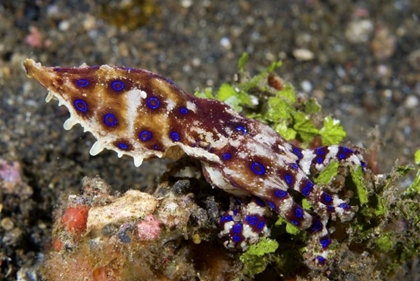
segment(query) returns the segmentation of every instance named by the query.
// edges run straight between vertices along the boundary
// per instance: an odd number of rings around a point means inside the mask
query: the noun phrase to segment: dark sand
[[[0,280],[32,280],[24,273],[40,259],[49,240],[52,220],[52,213],[59,199],[72,192],[78,192],[82,178],[99,174],[117,190],[151,187],[162,166],[162,161],[156,159],[136,169],[129,158],[117,159],[115,152],[103,152],[94,158],[87,153],[94,141],[92,136],[84,133],[79,125],[67,132],[61,126],[68,116],[65,108],[57,106],[56,102],[45,103],[46,90],[35,81],[27,78],[22,66],[24,59],[31,58],[45,65],[75,66],[85,63],[90,65],[111,64],[145,68],[169,78],[186,91],[193,92],[196,88],[215,87],[234,76],[238,59],[244,51],[250,53],[249,71],[254,74],[280,58],[285,63],[277,73],[295,86],[298,91],[317,97],[325,112],[340,120],[348,133],[347,141],[368,148],[375,140],[370,134],[377,126],[380,149],[377,154],[378,172],[389,172],[397,157],[401,164],[413,163],[413,152],[420,147],[420,2],[407,0],[393,1],[277,1],[197,1],[187,0],[150,2],[151,16],[144,13],[118,18],[120,7],[111,7],[104,1],[23,1],[1,0],[0,6],[0,159],[19,163],[23,170],[23,182],[12,187],[12,191],[0,190],[1,213],[0,242]],[[404,280],[414,280],[418,271],[407,274]],[[405,186],[410,183],[410,176],[406,181]],[[138,6],[132,4],[131,10]]]

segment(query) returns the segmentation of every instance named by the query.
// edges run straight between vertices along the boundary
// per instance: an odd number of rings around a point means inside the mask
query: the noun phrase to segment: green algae
[[[249,275],[253,276],[264,271],[266,267],[270,261],[270,255],[268,254],[274,253],[277,249],[279,245],[277,241],[268,238],[264,238],[256,244],[251,245],[248,250],[241,255],[240,259],[244,265],[246,271]]]
[[[351,177],[353,181],[356,186],[357,192],[357,196],[359,200],[361,205],[365,204],[369,201],[368,200],[369,193],[364,183],[364,176],[363,172],[362,167],[358,167],[355,169],[351,169]]]
[[[416,151],[414,155],[414,160],[417,165],[420,165],[420,149]]]
[[[329,184],[338,173],[339,164],[338,161],[333,161],[315,178],[314,182],[317,184]]]

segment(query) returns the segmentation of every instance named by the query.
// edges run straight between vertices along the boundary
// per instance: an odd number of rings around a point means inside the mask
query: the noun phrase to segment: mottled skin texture
[[[270,127],[260,122],[243,117],[227,105],[216,100],[200,99],[180,90],[170,81],[163,77],[145,70],[104,65],[99,67],[84,66],[71,68],[53,67],[43,67],[31,60],[26,60],[24,64],[29,77],[34,77],[49,90],[47,101],[55,97],[68,108],[71,116],[63,125],[67,129],[78,123],[98,139],[90,151],[94,156],[105,148],[116,151],[119,156],[128,155],[134,158],[135,165],[139,166],[143,160],[153,157],[178,157],[181,150],[189,156],[199,159],[202,163],[204,174],[210,183],[235,195],[251,195],[259,198],[280,215],[298,227],[312,233],[319,242],[320,248],[314,252],[313,263],[323,265],[327,257],[330,241],[329,234],[325,226],[330,212],[345,220],[352,218],[351,207],[335,195],[329,195],[313,184],[308,177],[311,169],[322,170],[332,159],[353,165],[363,165],[357,152],[338,146],[323,147],[316,150],[303,150],[293,146],[287,142]],[[303,194],[318,212],[317,217],[302,209],[288,192],[292,189]],[[232,236],[230,245],[244,241]]]

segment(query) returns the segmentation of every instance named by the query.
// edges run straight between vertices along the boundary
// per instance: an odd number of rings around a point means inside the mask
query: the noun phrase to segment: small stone
[[[420,49],[418,49],[410,53],[410,55],[408,57],[409,64],[416,70],[420,70]]]
[[[355,20],[351,22],[350,22],[345,31],[345,36],[349,42],[354,43],[363,43],[368,41],[371,34],[373,30],[373,24],[370,20],[364,19],[362,20]]]
[[[60,22],[58,26],[59,30],[61,31],[65,31],[69,30],[70,26],[70,22],[66,20],[64,20]]]
[[[201,239],[200,235],[196,233],[196,235],[195,233],[192,237],[192,240],[194,244],[199,244],[201,243]]]
[[[230,50],[232,47],[230,39],[227,37],[222,37],[220,41],[220,45],[224,48],[228,50]]]
[[[82,24],[84,29],[88,31],[93,29],[95,27],[96,23],[96,18],[92,16],[89,15],[88,14]]]
[[[311,51],[307,49],[296,49],[294,50],[293,51],[293,55],[297,60],[302,61],[309,61],[314,59],[315,57],[314,53]]]
[[[303,90],[307,93],[311,92],[313,88],[311,82],[307,80],[305,80],[301,82],[301,86]]]
[[[412,109],[410,108],[415,108],[419,105],[419,101],[418,97],[417,97],[413,95],[409,95],[406,99],[404,103],[406,107]]]
[[[182,0],[181,2],[181,6],[185,8],[187,8],[191,7],[191,6],[193,2],[194,1],[188,0]]]
[[[7,246],[16,246],[19,242],[19,241],[22,236],[22,230],[16,227],[11,230],[6,232],[4,236],[3,235],[2,243],[3,243]]]
[[[197,67],[201,65],[201,60],[198,58],[193,58],[192,61],[192,65],[195,67]]]
[[[14,224],[13,220],[8,217],[6,217],[2,219],[0,224],[3,229],[7,231],[9,231],[14,228]]]
[[[386,59],[390,57],[394,54],[396,46],[396,38],[387,27],[381,25],[376,28],[374,37],[371,42],[370,47],[375,57],[376,58],[381,60]]]

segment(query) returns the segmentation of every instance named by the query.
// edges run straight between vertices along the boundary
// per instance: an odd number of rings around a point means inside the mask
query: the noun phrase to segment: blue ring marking
[[[221,223],[230,222],[228,221],[233,221],[233,219],[231,215],[224,215],[226,216],[222,216],[221,221]]]
[[[82,87],[83,88],[88,86],[89,85],[89,81],[86,79],[78,79],[77,81],[76,79],[76,84],[78,87]]]
[[[266,222],[262,221],[258,223],[257,228],[257,229],[261,230],[265,227],[265,223]]]
[[[276,209],[276,205],[273,203],[269,201],[267,203],[271,209],[275,210]]]
[[[103,119],[105,124],[110,127],[113,127],[117,125],[117,119],[114,114],[110,113],[106,114],[105,114]]]
[[[243,228],[241,224],[239,223],[238,223],[232,227],[232,231],[236,234],[240,234],[241,233]]]
[[[251,216],[247,215],[246,218],[247,221],[249,225],[253,226],[254,225],[258,223],[258,218],[255,216]]]
[[[158,98],[154,97],[151,97],[147,99],[147,106],[151,109],[155,109],[159,108],[160,104],[160,102]]]
[[[321,228],[323,227],[321,222],[318,220],[316,220],[315,224],[313,226],[310,231],[313,232],[317,232],[323,229]]]
[[[289,166],[293,169],[298,170],[299,167],[297,163],[291,163]]]
[[[298,208],[295,209],[295,214],[297,218],[302,218],[304,213],[302,209],[298,207]]]
[[[347,156],[343,153],[342,152],[339,156],[340,161],[341,160],[345,158]]]
[[[237,243],[241,242],[242,238],[240,236],[236,235],[235,234],[232,238],[233,242]]]
[[[231,154],[230,153],[226,153],[222,155],[222,159],[224,160],[228,160],[231,159]]]
[[[325,154],[325,151],[323,151],[324,147],[320,147],[316,149],[315,152],[317,155],[321,155]]]
[[[331,203],[332,199],[332,196],[324,192],[323,192],[322,196],[323,200],[327,203]]]
[[[360,161],[361,163],[361,167],[364,168],[366,167],[366,163],[364,161]]]
[[[262,207],[266,206],[265,205],[265,204],[260,198],[256,197],[255,196],[255,200],[256,204]]]
[[[156,145],[154,145],[153,148],[154,150],[158,150],[160,148]]]
[[[279,189],[275,191],[276,198],[277,197],[279,198],[282,199],[287,196],[288,193],[285,191]]]
[[[326,260],[325,259],[325,258],[321,256],[317,256],[316,260],[317,259],[319,263],[319,264],[324,265]]]
[[[327,211],[331,213],[335,212],[335,207],[330,205],[331,206],[327,206]]]
[[[123,82],[118,80],[115,81],[114,80],[111,84],[111,87],[116,91],[120,91],[124,89],[125,86]]]
[[[290,174],[286,174],[285,176],[285,180],[288,185],[291,185],[293,181],[293,179],[291,175]]]
[[[125,143],[121,142],[122,143],[118,143],[118,148],[122,150],[127,150],[129,146],[127,145],[129,144]]]
[[[342,203],[338,206],[343,209],[348,210],[350,209],[350,206],[346,203]]]
[[[173,141],[179,141],[180,139],[180,135],[176,132],[171,132],[170,137]]]
[[[342,151],[345,153],[353,153],[353,150],[350,149],[346,147],[342,147]]]
[[[321,247],[324,249],[328,247],[331,243],[331,239],[329,238],[324,238],[326,239],[321,239],[320,242]]]
[[[304,196],[308,196],[312,189],[314,185],[314,184],[311,180],[307,179],[309,180],[306,180],[306,184],[304,188],[302,189],[302,193]]]
[[[259,175],[264,175],[265,173],[265,168],[261,163],[257,162],[253,162],[251,166],[252,171],[256,174]]]
[[[292,152],[297,156],[298,156],[299,159],[303,158],[303,156],[301,150],[298,148],[293,148],[293,151]]]
[[[74,105],[77,110],[83,113],[85,113],[86,112],[88,108],[86,102],[80,99],[76,99],[74,102]]]
[[[322,157],[318,157],[317,159],[317,163],[320,164],[322,164],[324,160]]]
[[[181,107],[180,109],[180,113],[184,115],[188,113],[188,109],[184,107]]]
[[[237,216],[238,212],[238,210],[236,209],[231,210],[233,211],[234,216]]]
[[[294,225],[297,226],[299,226],[299,222],[294,220],[289,221]]]
[[[152,137],[152,133],[150,131],[144,130],[139,133],[139,138],[143,141],[147,141],[151,139]],[[157,146],[154,146],[154,149],[157,149]]]
[[[235,127],[235,130],[242,133],[243,134],[247,134],[247,129],[243,126],[239,125]]]

